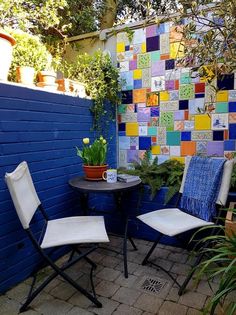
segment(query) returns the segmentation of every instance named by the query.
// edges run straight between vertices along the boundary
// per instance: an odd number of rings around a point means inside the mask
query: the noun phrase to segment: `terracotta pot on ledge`
[[[98,166],[83,165],[83,169],[85,174],[85,179],[93,181],[100,180],[102,180],[102,176],[103,172],[107,170],[108,166],[107,164]]]

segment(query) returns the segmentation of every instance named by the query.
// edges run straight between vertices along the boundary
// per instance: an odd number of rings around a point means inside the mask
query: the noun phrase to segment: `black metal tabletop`
[[[140,185],[141,184],[141,180],[139,180],[127,183],[122,182],[118,181],[115,183],[108,183],[104,180],[100,181],[91,181],[87,180],[83,177],[75,177],[70,180],[69,181],[69,185],[79,191],[84,192],[118,192],[124,190],[130,190]]]

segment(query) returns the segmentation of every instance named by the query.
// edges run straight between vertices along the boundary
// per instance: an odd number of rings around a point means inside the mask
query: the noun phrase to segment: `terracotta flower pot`
[[[102,180],[102,176],[103,172],[107,170],[108,166],[107,163],[106,165],[96,166],[83,165],[83,169],[85,174],[85,178],[88,180]]]
[[[13,47],[16,43],[15,39],[13,37],[6,33],[2,31],[0,31],[0,50],[1,54],[0,63],[0,80],[4,80],[7,81],[8,73],[11,64],[12,58],[12,53]]]
[[[32,67],[22,66],[20,66],[16,68],[17,82],[27,85],[33,85],[34,83],[34,79],[35,69]]]

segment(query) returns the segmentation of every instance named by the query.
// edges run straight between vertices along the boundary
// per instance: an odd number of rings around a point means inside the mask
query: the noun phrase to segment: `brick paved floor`
[[[196,286],[193,281],[189,284],[186,292],[183,296],[179,297],[177,287],[165,273],[150,266],[142,266],[141,262],[151,243],[143,240],[134,240],[138,247],[138,251],[133,251],[130,245],[128,248],[129,279],[125,279],[123,275],[123,268],[121,238],[115,237],[111,237],[109,247],[120,251],[119,255],[101,248],[89,255],[98,265],[95,272],[94,281],[98,298],[104,306],[100,309],[93,306],[91,302],[67,283],[60,278],[53,280],[37,298],[33,302],[29,310],[22,314],[33,315],[60,315],[64,314],[71,315],[90,315],[94,314],[101,315],[152,315],[156,314],[163,315],[195,315],[202,314],[202,309],[212,292],[216,288],[217,283],[212,282],[212,290],[208,285],[207,281],[203,280]],[[159,245],[156,249],[152,257],[162,266],[169,270],[176,279],[182,284],[191,266],[191,261],[188,260],[188,252],[182,249],[169,246]],[[11,315],[18,314],[20,305],[26,296],[29,288],[30,279],[28,279],[10,290],[4,295],[0,296],[0,315]],[[82,261],[72,267],[68,272],[79,283],[86,287],[90,287],[89,278],[89,267],[86,262]],[[140,285],[144,282],[147,275],[157,280],[162,280],[164,287],[157,293],[148,292],[142,289]],[[40,276],[41,280],[50,272],[49,267],[41,272]],[[59,260],[62,262],[67,258],[66,256]]]

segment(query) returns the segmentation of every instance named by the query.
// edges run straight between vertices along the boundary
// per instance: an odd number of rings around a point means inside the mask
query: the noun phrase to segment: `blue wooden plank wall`
[[[11,172],[23,159],[28,162],[35,186],[43,205],[51,218],[73,215],[78,213],[78,202],[77,197],[67,184],[69,179],[76,175],[82,175],[82,163],[76,155],[74,146],[82,144],[82,137],[95,137],[91,131],[92,119],[90,112],[91,101],[83,99],[35,90],[4,84],[0,84],[0,293],[4,292],[9,288],[27,277],[38,263],[38,256],[32,246],[21,226],[17,216],[4,181],[4,172]],[[116,130],[115,123],[111,122],[109,126],[109,135],[114,136],[109,142],[108,164],[112,167],[116,167]],[[40,217],[36,216],[33,229],[39,230],[42,222]]]

